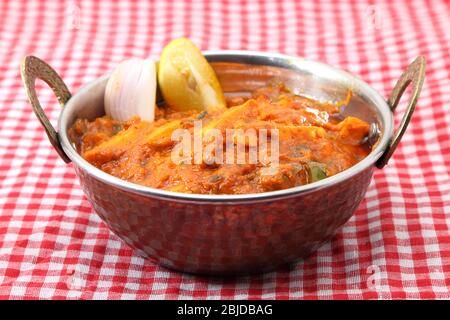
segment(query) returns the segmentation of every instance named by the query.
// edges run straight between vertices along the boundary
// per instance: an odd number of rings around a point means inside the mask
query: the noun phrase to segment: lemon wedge
[[[169,106],[178,111],[198,110],[211,112],[226,108],[226,103],[222,89],[214,71],[201,52],[188,38],[180,38],[172,41],[163,49],[158,67],[158,82],[162,95]]]

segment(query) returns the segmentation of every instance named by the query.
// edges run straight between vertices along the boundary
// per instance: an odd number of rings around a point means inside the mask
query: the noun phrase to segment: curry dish
[[[124,122],[114,120],[106,116],[90,121],[78,118],[68,133],[78,151],[88,162],[107,173],[131,182],[151,187],[178,192],[204,194],[250,194],[284,189],[306,184],[334,175],[354,165],[367,156],[371,149],[366,138],[369,132],[369,124],[355,117],[339,117],[340,106],[349,102],[350,94],[347,100],[337,104],[321,103],[308,98],[292,94],[282,84],[258,89],[249,97],[239,97],[227,98],[227,108],[213,112],[197,111],[193,110],[185,112],[175,111],[168,106],[155,108],[155,122],[144,121],[136,117]],[[202,134],[212,129],[216,129],[225,134],[226,129],[250,129],[258,133],[265,128],[269,134],[271,129],[278,129],[278,163],[269,174],[265,170],[272,164],[259,161],[255,163],[213,163],[204,159],[198,163],[188,161],[177,163],[173,162],[173,152],[177,143],[173,138],[174,131],[181,128],[193,134],[197,122],[201,122]],[[234,138],[233,144],[241,144],[247,158],[258,142],[249,138],[239,139]],[[270,154],[270,150],[260,148],[256,151]],[[223,157],[227,157],[227,152],[236,152],[225,148]],[[270,147],[271,135],[267,139]]]

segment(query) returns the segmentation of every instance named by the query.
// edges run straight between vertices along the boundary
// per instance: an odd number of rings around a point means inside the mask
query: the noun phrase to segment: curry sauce
[[[78,118],[69,131],[70,138],[83,158],[96,167],[114,176],[138,184],[171,191],[202,194],[250,194],[284,189],[306,184],[334,175],[354,165],[367,156],[371,149],[366,140],[369,130],[369,124],[355,117],[340,118],[339,114],[340,104],[322,103],[305,97],[292,94],[283,85],[257,89],[252,96],[227,98],[227,109],[213,112],[197,111],[180,112],[172,110],[169,106],[156,108],[155,122],[142,121],[137,116],[123,123],[104,116],[91,121]],[[178,143],[174,139],[174,133],[180,129],[194,140],[198,135],[205,136],[213,130],[222,133],[223,137],[228,137],[228,131],[232,130],[231,140],[213,141],[223,146],[223,154],[218,154],[215,148],[211,154],[220,161],[210,162],[203,152],[198,156],[195,150],[185,156],[181,162],[175,162],[173,156]],[[277,163],[261,161],[263,152],[270,157],[274,155],[272,147],[275,142],[273,132],[277,134]],[[255,160],[242,163],[224,160],[232,158],[238,160],[238,149],[245,153],[241,159],[250,160],[253,154]],[[267,132],[267,146],[261,148],[261,132]],[[200,145],[204,151],[211,142],[201,140]],[[241,132],[254,133],[240,139]],[[193,140],[191,146],[196,146]]]

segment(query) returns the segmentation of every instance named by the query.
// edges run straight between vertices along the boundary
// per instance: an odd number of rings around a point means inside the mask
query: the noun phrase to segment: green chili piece
[[[319,181],[326,178],[327,176],[323,168],[324,167],[322,164],[315,162],[309,162],[308,165],[311,182],[314,182]]]

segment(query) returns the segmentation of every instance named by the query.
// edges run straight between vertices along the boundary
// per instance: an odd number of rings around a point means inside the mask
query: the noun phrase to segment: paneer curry
[[[227,98],[226,108],[209,112],[196,110],[176,111],[169,106],[155,107],[155,118],[153,122],[145,121],[136,116],[126,121],[118,121],[106,116],[100,117],[92,121],[85,119],[77,119],[70,130],[70,137],[79,152],[88,162],[107,173],[130,182],[171,191],[200,194],[250,194],[285,189],[310,183],[336,174],[356,164],[372,150],[367,140],[370,127],[368,123],[355,117],[339,117],[341,104],[346,104],[350,98],[338,104],[320,102],[292,93],[282,85],[274,85],[256,90],[250,97],[237,97]],[[260,138],[258,134],[263,129],[270,133],[275,128],[277,133],[277,165],[259,160],[245,163],[215,162],[208,161],[203,157],[200,162],[187,161],[176,163],[173,159],[173,153],[178,143],[173,138],[175,130],[182,129],[194,137],[195,126],[199,122],[201,126],[200,134],[205,135],[208,130],[214,129],[226,135],[226,129],[232,129],[241,132],[250,129],[256,132],[255,138],[236,139],[236,132],[231,143],[244,151],[247,158]],[[240,149],[228,149],[224,147],[221,157],[225,158]],[[269,134],[268,139],[269,145],[273,138]],[[260,148],[256,152],[269,152]],[[267,167],[271,167],[271,172],[267,173]]]

